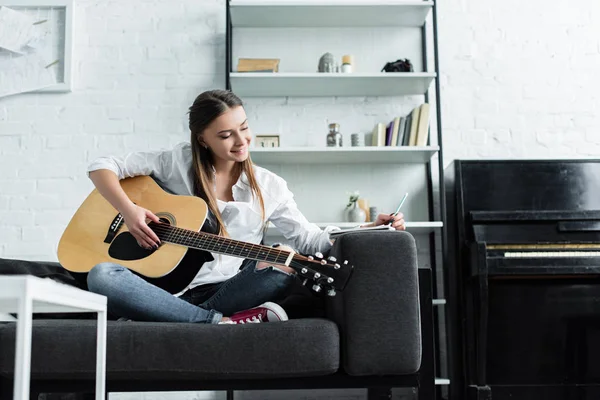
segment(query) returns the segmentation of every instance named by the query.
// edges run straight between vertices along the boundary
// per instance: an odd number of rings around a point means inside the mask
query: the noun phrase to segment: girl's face
[[[252,136],[251,131],[248,126],[247,117],[244,108],[241,106],[230,109],[215,119],[205,130],[200,140],[211,150],[216,160],[240,162],[245,161],[248,157],[248,151]]]

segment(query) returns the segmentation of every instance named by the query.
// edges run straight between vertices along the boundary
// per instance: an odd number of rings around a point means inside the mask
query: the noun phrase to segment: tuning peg
[[[320,252],[316,252],[315,255],[316,257],[321,259],[323,258],[323,254]]]
[[[334,282],[334,279],[330,277],[327,278],[327,283],[331,284],[332,283]]]
[[[304,279],[302,282],[302,285],[305,286],[306,286],[307,282],[308,284],[308,279]]]
[[[347,265],[348,263],[348,262],[346,259],[343,263],[343,265]]]
[[[301,271],[302,274],[306,274],[308,272],[307,268],[302,268]]]
[[[330,256],[329,258],[328,256],[328,260],[332,262],[336,262],[337,260],[334,256]]]
[[[321,277],[321,274],[317,272],[314,274],[314,279],[317,279]]]
[[[321,265],[326,265],[327,263],[328,262],[324,259],[323,259],[320,261]]]
[[[336,270],[341,268],[341,266],[337,263],[335,264],[334,265],[334,269],[336,269]]]
[[[330,297],[332,297],[336,296],[337,293],[335,289],[332,288],[327,291],[327,295]]]
[[[310,254],[307,258],[309,259],[307,260],[313,261],[314,259],[315,258],[311,255]]]
[[[321,292],[322,288],[320,285],[316,284],[312,286],[312,289],[316,292],[318,293]]]

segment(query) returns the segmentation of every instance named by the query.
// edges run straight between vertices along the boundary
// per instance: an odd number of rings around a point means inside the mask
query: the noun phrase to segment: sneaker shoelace
[[[247,319],[240,320],[236,322],[232,321],[233,320],[219,322],[219,324],[238,324],[255,323],[259,323],[263,322],[261,313],[257,316],[254,316],[246,318]]]
[[[259,314],[258,317],[256,316],[249,317],[244,320],[241,320],[236,323],[242,324],[249,323],[261,323],[262,321],[262,315]]]

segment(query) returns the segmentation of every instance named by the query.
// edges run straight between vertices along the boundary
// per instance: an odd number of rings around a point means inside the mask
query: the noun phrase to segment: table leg
[[[107,318],[107,311],[98,312],[97,331],[96,378],[96,400],[105,400],[105,386],[106,364],[106,340]]]
[[[30,380],[31,352],[32,324],[32,300],[27,293],[19,300],[16,339],[15,364],[15,369],[13,395],[13,400],[29,400]]]

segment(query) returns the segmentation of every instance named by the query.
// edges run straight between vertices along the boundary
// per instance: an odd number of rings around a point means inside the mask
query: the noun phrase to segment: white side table
[[[0,276],[0,312],[18,313],[16,337],[15,368],[14,379],[14,400],[29,400],[32,327],[32,313],[75,312],[98,312],[96,367],[96,400],[105,400],[105,392],[106,350],[107,302],[106,297],[50,280],[27,275],[17,275],[15,276]]]

